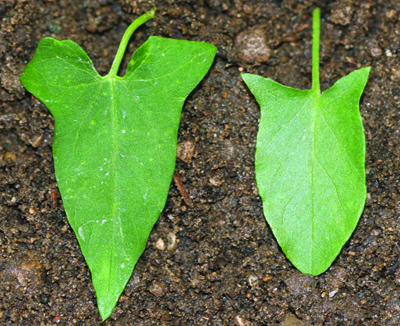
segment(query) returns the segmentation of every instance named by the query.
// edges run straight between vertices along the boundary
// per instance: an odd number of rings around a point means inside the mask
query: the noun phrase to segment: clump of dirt
[[[101,0],[16,1],[9,0],[0,2],[0,306],[0,323],[4,325],[99,325],[100,321],[89,271],[65,215],[55,179],[51,149],[54,121],[46,107],[20,86],[18,76],[34,54],[38,42],[46,36],[73,40],[84,48],[101,74],[108,72],[122,35],[129,23],[140,14],[156,5],[158,15],[133,35],[122,69],[121,76],[132,53],[151,35],[209,42],[219,47],[212,69],[187,100],[183,110],[178,141],[193,145],[194,151],[176,164],[176,175],[189,194],[193,208],[183,199],[176,183],[172,183],[167,204],[149,239],[147,246],[114,312],[105,325],[312,325],[396,325],[400,324],[399,217],[399,163],[400,37],[399,5],[397,1],[323,1],[189,0],[181,1]],[[367,140],[367,175],[368,197],[364,213],[355,232],[329,270],[318,277],[303,276],[285,258],[264,219],[254,177],[254,157],[259,115],[259,107],[241,79],[240,72],[248,72],[272,78],[283,84],[302,89],[311,88],[311,28],[307,29],[287,39],[277,47],[272,46],[304,24],[311,24],[311,11],[316,6],[321,7],[323,20],[321,27],[321,86],[325,90],[341,77],[362,66],[372,66],[371,75],[360,104]],[[271,50],[268,60],[244,65],[234,45],[241,33],[254,30],[258,26],[266,26],[265,43]]]

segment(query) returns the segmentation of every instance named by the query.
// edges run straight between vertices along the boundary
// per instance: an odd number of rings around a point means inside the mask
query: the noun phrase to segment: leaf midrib
[[[311,153],[312,151],[311,162],[311,187],[310,191],[311,197],[312,215],[311,232],[311,238],[312,244],[310,250],[310,269],[311,273],[313,272],[314,262],[313,260],[314,256],[313,251],[315,243],[314,236],[315,224],[314,226],[315,220],[315,216],[316,216],[315,212],[314,197],[315,197],[314,190],[314,165],[316,157],[315,156],[315,134],[316,114],[320,104],[321,100],[321,94],[319,88],[312,88],[313,91],[310,96],[314,96],[315,100],[313,112],[312,133],[312,146]]]
[[[116,96],[115,87],[115,76],[111,76],[107,78],[110,80],[111,88],[111,93],[112,115],[112,123],[113,151],[112,158],[113,172],[114,176],[112,184],[112,206],[111,215],[114,219],[116,209],[115,205],[116,201],[116,183],[117,175],[116,177],[117,171],[116,165],[117,155],[117,149],[118,145],[117,138],[117,111],[115,103]],[[113,260],[113,252],[114,251],[110,250],[110,274],[112,270]],[[114,229],[115,223],[111,223],[112,227],[111,238],[112,236],[112,243],[114,243],[114,239],[115,231]],[[108,278],[107,287],[108,287],[107,291],[109,294],[110,288],[110,283],[112,278],[110,277]]]

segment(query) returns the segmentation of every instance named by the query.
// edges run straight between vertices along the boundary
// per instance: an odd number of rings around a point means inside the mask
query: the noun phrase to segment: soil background
[[[400,2],[396,0],[344,1],[321,1],[293,0],[279,1],[213,0],[149,1],[131,0],[112,1],[102,0],[29,0],[14,1],[2,0],[0,7],[0,325],[97,325],[101,323],[90,275],[74,234],[67,221],[55,179],[52,155],[53,119],[47,108],[24,89],[18,77],[33,56],[39,40],[48,36],[76,41],[87,52],[101,75],[108,72],[124,31],[132,20],[156,5],[158,14],[133,35],[119,75],[123,75],[131,54],[151,35],[209,42],[218,47],[218,53],[210,72],[188,98],[183,109],[178,142],[195,145],[192,159],[177,160],[176,172],[190,195],[193,206],[184,201],[176,184],[172,182],[166,206],[151,234],[146,248],[112,315],[103,325],[400,325],[399,219],[400,187],[399,160]],[[240,77],[241,71],[268,77],[286,85],[302,89],[311,88],[311,32],[312,8],[321,7],[321,87],[325,90],[341,77],[360,67],[372,66],[370,78],[360,104],[367,141],[366,159],[368,196],[364,212],[355,232],[331,267],[322,275],[313,277],[299,273],[284,256],[264,218],[254,178],[254,156],[260,108]],[[307,28],[275,47],[275,42],[299,29],[302,24],[310,24]],[[250,50],[257,43],[258,52]]]

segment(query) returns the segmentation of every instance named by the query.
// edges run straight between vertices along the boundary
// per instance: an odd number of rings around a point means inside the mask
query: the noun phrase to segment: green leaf
[[[370,68],[363,68],[353,72],[341,79],[331,88],[321,94],[319,84],[319,9],[314,10],[313,52],[313,86],[311,90],[300,90],[284,86],[272,80],[249,74],[241,75],[260,105],[261,111],[255,162],[257,184],[263,203],[264,214],[272,230],[288,259],[303,273],[314,275],[322,274],[332,263],[354,230],[361,214],[366,200],[365,169],[365,142],[362,121],[359,111],[359,102],[367,81]]]
[[[140,17],[127,29],[109,74],[103,77],[98,74],[84,50],[72,41],[60,41],[47,37],[40,42],[35,55],[21,76],[21,80],[27,90],[44,102],[55,118],[55,131],[53,150],[56,175],[68,220],[74,230],[91,273],[101,316],[103,320],[109,317],[135,266],[145,247],[148,236],[164,207],[175,166],[178,129],[182,107],[186,98],[206,74],[213,61],[216,51],[214,46],[206,43],[151,37],[134,53],[123,78],[116,75],[130,36],[136,28],[155,15],[152,11]]]

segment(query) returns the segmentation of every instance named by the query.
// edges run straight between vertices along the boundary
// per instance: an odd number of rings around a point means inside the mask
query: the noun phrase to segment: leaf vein
[[[265,148],[270,146],[277,134],[287,125],[291,124],[291,123],[302,111],[306,109],[306,105],[310,99],[311,98],[311,94],[309,97],[304,103],[297,113],[287,122],[286,122],[280,126],[280,128],[271,136],[271,140],[270,141],[265,147]]]
[[[329,123],[321,109],[321,114],[329,129],[339,145],[344,151],[351,165],[358,175],[361,176],[360,173],[360,172],[355,166],[352,159],[351,159],[349,154],[347,150],[339,140]],[[322,104],[321,107],[323,107]],[[326,109],[325,106],[324,108]]]

